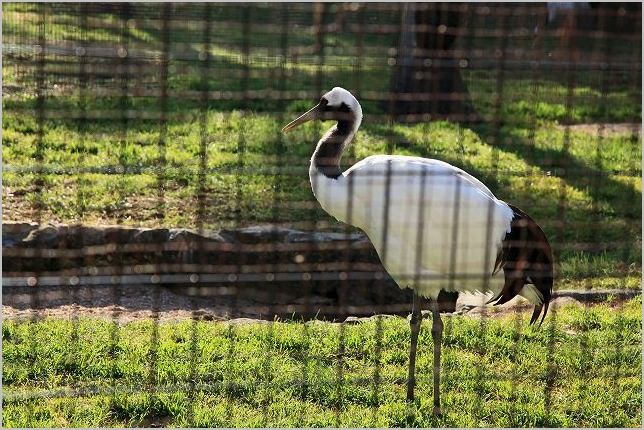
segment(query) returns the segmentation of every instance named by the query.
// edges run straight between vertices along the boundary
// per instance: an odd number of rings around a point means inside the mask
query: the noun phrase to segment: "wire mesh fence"
[[[295,426],[432,426],[637,425],[641,420],[641,302],[641,264],[641,3],[248,3],[3,3],[3,397],[5,426],[57,425]],[[355,138],[343,154],[342,171],[373,154],[413,155],[449,162],[478,178],[496,197],[524,209],[543,229],[554,252],[554,299],[541,331],[530,331],[521,301],[491,309],[480,295],[462,294],[451,311],[482,317],[445,318],[443,371],[445,415],[437,422],[421,401],[412,415],[403,406],[409,325],[403,320],[412,310],[413,290],[399,288],[395,280],[456,282],[471,276],[487,283],[496,255],[487,255],[485,273],[430,273],[419,270],[421,256],[433,252],[442,231],[424,232],[422,213],[403,231],[388,228],[388,211],[366,210],[371,201],[409,205],[414,196],[367,193],[357,205],[349,185],[345,220],[360,215],[385,220],[377,238],[330,215],[312,191],[311,156],[330,123],[317,121],[285,135],[281,128],[319,102],[321,95],[338,86],[348,89],[361,104],[364,117]],[[421,331],[417,377],[421,397],[431,398],[431,339]],[[384,251],[409,263],[410,273],[393,278],[382,264]],[[82,416],[103,396],[109,400],[105,415]],[[492,222],[485,217],[481,241],[492,236]],[[603,407],[588,407],[598,392],[602,392]],[[518,316],[492,318],[498,308]],[[243,325],[240,317],[272,322]],[[45,316],[56,317],[61,326],[47,326]],[[585,307],[562,307],[573,298]],[[445,209],[444,223],[459,216]],[[468,422],[457,409],[473,411]],[[58,406],[40,406],[53,398]],[[385,172],[384,183],[397,180]]]

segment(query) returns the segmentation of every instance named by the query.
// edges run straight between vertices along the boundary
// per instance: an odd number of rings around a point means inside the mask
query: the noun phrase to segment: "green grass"
[[[37,97],[37,56],[32,51],[3,51],[3,85],[18,88],[3,94],[3,220],[52,220],[71,223],[139,225],[149,227],[224,227],[274,223],[304,229],[341,230],[345,228],[322,211],[309,189],[307,167],[314,144],[329,124],[310,124],[286,136],[279,131],[285,123],[311,106],[320,91],[339,84],[360,92],[366,119],[343,162],[345,166],[374,153],[399,153],[438,158],[464,168],[487,184],[498,197],[524,208],[543,226],[555,249],[560,285],[594,277],[605,287],[641,288],[641,136],[627,131],[618,134],[565,128],[570,124],[641,122],[641,85],[634,72],[578,68],[574,70],[462,70],[474,105],[485,121],[469,128],[441,120],[411,125],[391,124],[379,101],[389,90],[388,48],[396,44],[396,33],[375,31],[326,33],[324,57],[304,48],[313,46],[316,36],[308,31],[292,32],[282,39],[281,24],[310,28],[311,6],[280,7],[225,5],[173,5],[172,16],[193,16],[190,26],[177,19],[170,21],[169,47],[172,52],[194,54],[205,51],[203,18],[208,12],[213,21],[209,41],[210,62],[172,57],[168,62],[167,87],[171,97],[160,101],[157,90],[162,87],[160,63],[153,59],[131,59],[139,68],[127,75],[128,85],[141,93],[124,97],[122,90],[123,69],[114,68],[113,60],[88,57],[88,80],[78,79],[79,57],[45,54],[41,97]],[[79,5],[3,4],[3,43],[32,46],[42,33],[48,44],[92,44],[115,46],[126,41],[131,52],[162,51],[161,9],[140,3],[132,11],[133,20],[125,37],[118,14],[93,13],[88,24],[79,19]],[[590,40],[581,61],[610,57],[615,64],[637,57],[628,43],[616,36],[612,44]],[[345,15],[346,23],[389,24],[398,22],[398,15],[373,4]],[[461,49],[495,49],[500,40],[474,36],[459,42]],[[530,54],[533,39],[514,35],[506,40],[508,52]],[[495,26],[490,17],[477,16],[476,25]],[[552,48],[557,39],[547,35],[542,42]],[[269,91],[289,91],[287,98]],[[325,19],[331,24],[335,15],[328,13]],[[244,27],[245,15],[254,25]],[[37,26],[43,15],[45,27]]]
[[[3,51],[3,85],[20,88],[3,95],[3,205],[3,220],[33,219],[93,223],[118,223],[171,227],[202,225],[207,228],[272,222],[304,228],[343,228],[319,209],[307,185],[307,159],[324,128],[316,123],[284,137],[279,127],[311,105],[317,91],[340,85],[370,93],[362,98],[366,120],[345,161],[346,166],[370,154],[388,152],[436,157],[464,168],[486,182],[499,197],[527,208],[554,242],[563,275],[592,274],[593,268],[570,272],[581,261],[600,258],[629,267],[641,261],[641,136],[626,132],[621,134],[569,131],[560,124],[641,122],[641,86],[629,71],[583,69],[554,71],[536,69],[523,71],[463,70],[473,103],[486,121],[470,129],[442,121],[403,126],[389,122],[377,98],[387,95],[392,68],[387,65],[387,47],[395,46],[395,32],[326,33],[324,57],[301,48],[315,44],[315,36],[306,31],[291,33],[282,41],[279,23],[305,27],[311,23],[310,6],[284,7],[213,5],[207,10],[195,4],[173,6],[172,15],[197,18],[189,26],[176,19],[170,22],[169,48],[172,52],[197,53],[206,50],[202,17],[209,13],[214,23],[208,41],[210,62],[173,57],[169,60],[166,86],[172,95],[164,101],[158,98],[161,70],[159,61],[132,59],[141,68],[127,75],[128,84],[142,92],[136,96],[122,96],[123,69],[114,68],[113,60],[88,57],[88,80],[78,79],[79,57],[45,54],[41,97],[37,97],[37,56],[32,51]],[[86,43],[112,47],[126,41],[132,52],[161,50],[161,9],[140,3],[131,12],[134,19],[125,34],[117,13],[93,13],[94,25],[79,19],[81,5],[3,4],[3,43],[31,46],[42,33],[49,45]],[[615,62],[632,60],[636,55],[617,39],[584,52],[583,62],[609,57]],[[385,13],[375,4],[346,15],[346,23],[389,24],[398,22],[397,12]],[[533,40],[520,35],[506,39],[508,52],[530,53]],[[474,37],[460,40],[460,48],[494,49],[499,40]],[[305,96],[276,97],[262,91],[285,91]],[[496,25],[481,15],[475,25]],[[551,46],[557,39],[547,35],[543,43]],[[201,101],[204,91],[213,98]],[[244,27],[244,16],[254,25]],[[333,12],[324,19],[333,23]]]
[[[616,302],[595,306],[566,305],[555,309],[540,329],[527,325],[528,314],[481,319],[464,316],[445,317],[442,394],[444,417],[431,416],[432,344],[427,321],[422,327],[418,363],[418,400],[411,406],[404,401],[409,325],[402,317],[380,317],[354,325],[340,325],[320,321],[233,325],[229,323],[188,321],[154,324],[151,320],[124,324],[84,318],[63,321],[53,319],[29,322],[3,321],[3,427],[128,426],[157,422],[179,427],[288,427],[333,426],[350,427],[437,426],[460,427],[640,427],[642,418],[641,339],[641,297],[620,304]]]
[[[286,137],[280,133],[276,116],[235,111],[230,113],[210,112],[207,117],[207,141],[203,147],[197,120],[169,123],[164,148],[166,168],[159,168],[159,136],[148,130],[131,130],[123,141],[115,126],[89,123],[85,134],[61,125],[46,130],[40,146],[25,144],[35,139],[28,122],[5,108],[5,131],[3,135],[4,185],[21,196],[7,203],[12,210],[3,212],[4,219],[53,219],[58,221],[111,224],[118,223],[143,226],[190,227],[202,222],[207,229],[272,222],[304,229],[324,228],[343,229],[318,207],[308,185],[307,165],[312,145],[321,131],[320,125],[311,125]],[[629,135],[594,136],[581,132],[569,132],[553,123],[541,125],[531,134],[530,129],[502,128],[509,142],[491,146],[485,139],[485,131],[470,130],[445,121],[408,126],[372,124],[367,120],[345,160],[346,166],[370,154],[386,152],[420,155],[445,160],[468,170],[489,184],[498,197],[527,209],[543,227],[558,251],[559,273],[563,278],[582,278],[596,275],[639,278],[641,251],[641,139],[632,141]],[[32,160],[39,155],[50,171],[34,173]],[[206,154],[205,171],[201,164],[201,151]]]

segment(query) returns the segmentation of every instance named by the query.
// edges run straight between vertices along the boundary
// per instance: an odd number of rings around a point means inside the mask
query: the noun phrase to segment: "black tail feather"
[[[537,321],[540,314],[543,308],[543,313],[540,323],[539,321],[539,326],[541,326],[544,320],[548,310],[549,306],[549,302],[543,302],[545,303],[539,305],[535,305],[534,311],[531,318],[530,323],[530,324],[534,324]]]
[[[504,270],[505,282],[501,292],[491,300],[499,304],[505,303],[519,294],[526,284],[533,284],[542,296],[542,303],[535,307],[530,323],[535,323],[543,310],[543,314],[540,325],[543,321],[548,309],[551,297],[554,278],[553,271],[553,260],[552,251],[545,234],[535,221],[520,209],[513,205],[509,205],[514,213],[510,231],[503,240],[502,248],[496,258],[494,273],[498,272],[501,268]]]

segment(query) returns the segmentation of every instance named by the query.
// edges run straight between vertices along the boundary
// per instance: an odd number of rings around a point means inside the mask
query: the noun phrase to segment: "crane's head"
[[[335,87],[330,91],[323,95],[317,105],[288,124],[281,131],[287,132],[300,125],[306,122],[317,119],[322,120],[335,120],[339,122],[346,121],[353,122],[362,120],[362,111],[360,105],[355,97],[350,92],[343,88],[339,87]]]

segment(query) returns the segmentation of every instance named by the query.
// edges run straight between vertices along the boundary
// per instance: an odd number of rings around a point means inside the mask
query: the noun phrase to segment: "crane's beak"
[[[282,128],[282,132],[286,133],[300,125],[306,122],[316,119],[320,119],[322,115],[322,112],[319,104],[314,107],[291,122]]]

